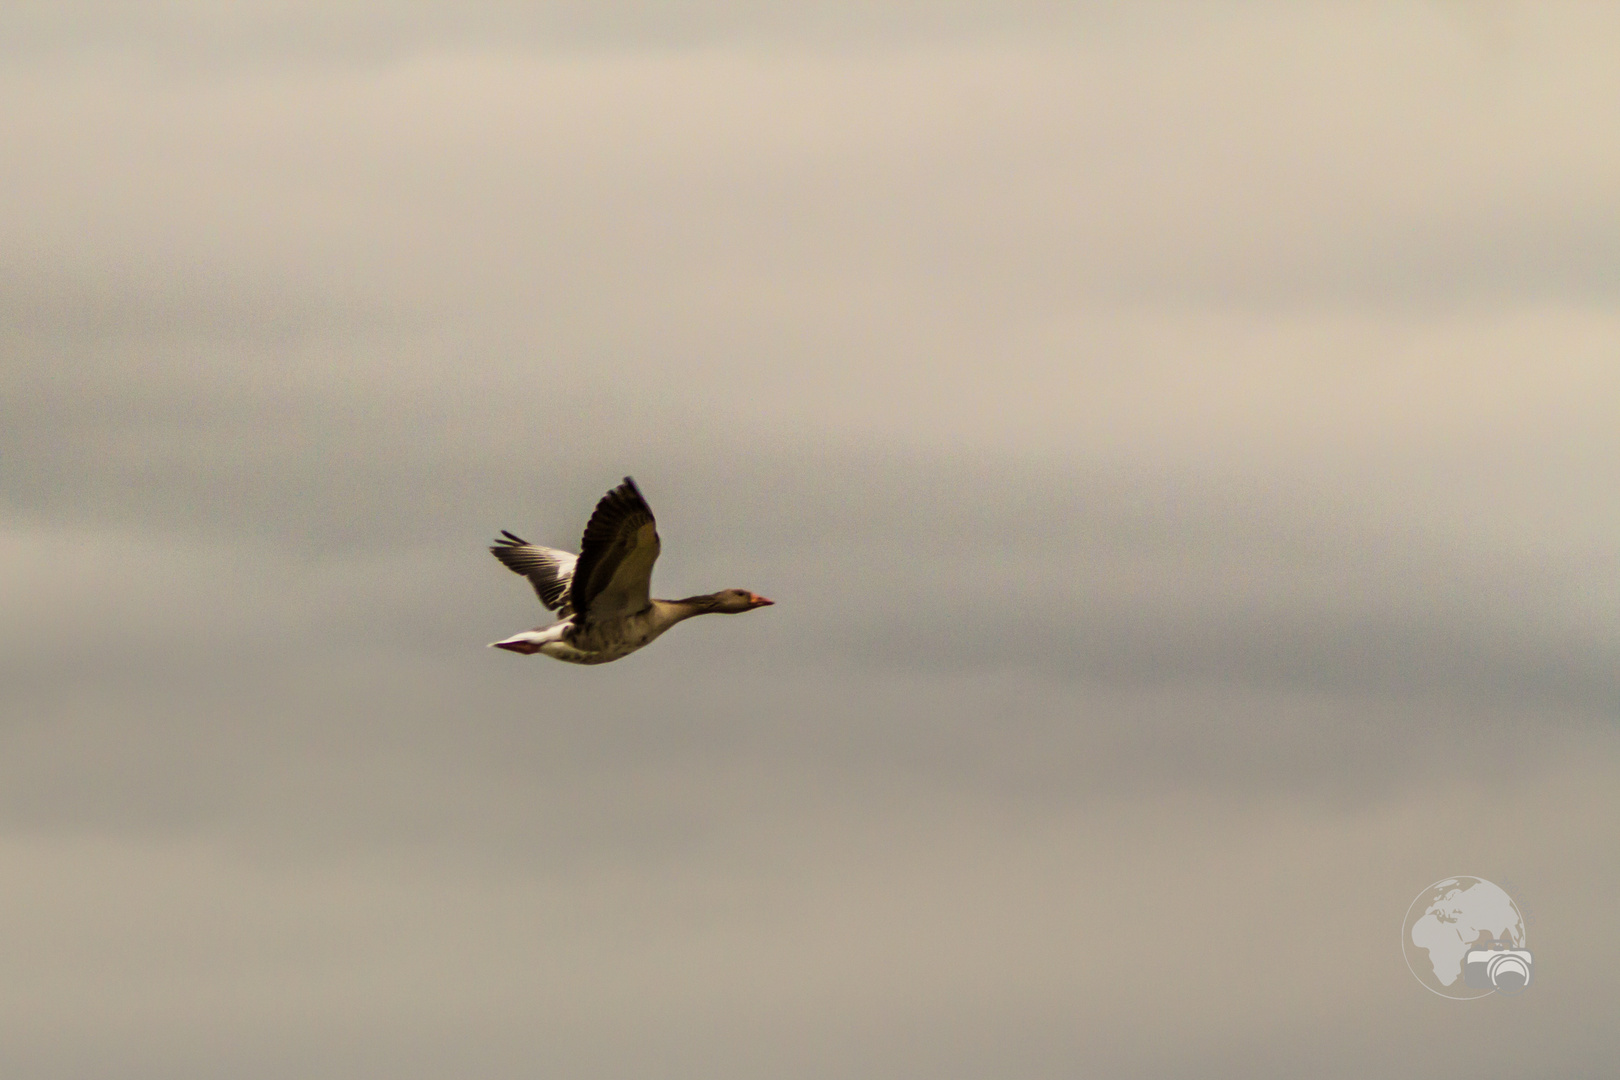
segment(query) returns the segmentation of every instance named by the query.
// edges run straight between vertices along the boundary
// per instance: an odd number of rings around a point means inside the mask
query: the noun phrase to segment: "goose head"
[[[770,605],[775,602],[750,591],[741,589],[726,589],[712,595],[713,605],[711,610],[717,613],[739,613]]]

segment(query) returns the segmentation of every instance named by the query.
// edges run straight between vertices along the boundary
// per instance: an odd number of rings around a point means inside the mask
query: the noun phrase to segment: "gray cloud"
[[[1588,1018],[1612,1002],[1613,931],[1594,918],[1615,890],[1616,746],[1615,287],[1614,20],[1585,8],[1087,8],[1072,17],[993,7],[551,7],[66,5],[22,9],[0,73],[8,194],[0,226],[0,874],[5,875],[3,1072],[34,1076],[1156,1075],[1591,1075],[1616,1047]],[[569,547],[597,496],[633,471],[659,511],[666,596],[738,584],[780,601],[746,620],[702,620],[601,671],[521,661],[481,646],[542,616],[525,587],[480,550],[499,527]],[[1547,976],[1519,1002],[1440,1010],[1403,970],[1394,934],[1415,891],[1459,871],[1512,885]]]

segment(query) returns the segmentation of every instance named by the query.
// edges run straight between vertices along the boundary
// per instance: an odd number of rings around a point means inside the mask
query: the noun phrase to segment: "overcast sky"
[[[620,1078],[1591,1077],[1620,1060],[1620,729],[1620,15],[1601,5],[1466,3],[1156,5],[636,3],[75,2],[12,4],[0,20],[0,1073],[33,1078]],[[499,529],[573,549],[596,497],[632,473],[660,518],[659,596],[748,587],[778,602],[744,619],[699,619],[613,666],[585,669],[483,648],[544,618],[530,591],[483,550]],[[1410,977],[1398,943],[1408,902],[1431,881],[1481,874],[1520,901],[1538,977],[1522,998],[1444,1002]]]

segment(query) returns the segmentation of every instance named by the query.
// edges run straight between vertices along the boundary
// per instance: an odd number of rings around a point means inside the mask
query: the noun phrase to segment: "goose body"
[[[652,512],[632,479],[628,477],[600,499],[587,525],[578,555],[532,544],[507,531],[489,550],[509,569],[529,579],[543,605],[559,615],[558,621],[495,642],[490,646],[525,654],[538,653],[571,663],[596,664],[614,661],[638,650],[684,619],[706,613],[739,613],[774,603],[747,590],[733,589],[674,601],[650,598],[650,577],[661,546]]]

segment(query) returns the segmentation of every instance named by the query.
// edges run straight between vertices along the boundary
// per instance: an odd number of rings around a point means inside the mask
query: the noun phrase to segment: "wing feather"
[[[628,477],[599,501],[587,525],[572,578],[571,599],[573,609],[587,620],[621,618],[645,610],[650,604],[650,576],[661,547],[653,515],[632,478]]]
[[[571,553],[532,544],[503,529],[503,536],[490,549],[491,553],[512,571],[528,578],[543,605],[565,619],[572,614],[571,592],[577,557]]]

